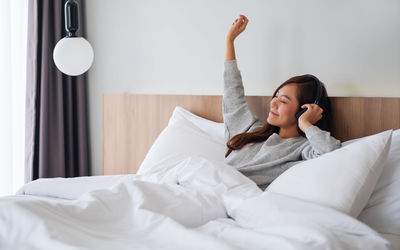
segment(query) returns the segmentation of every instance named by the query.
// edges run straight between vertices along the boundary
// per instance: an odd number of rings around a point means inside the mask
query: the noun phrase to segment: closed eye
[[[286,98],[282,96],[281,97],[280,99],[279,97],[280,102],[286,104],[287,102]]]
[[[286,95],[281,95],[279,99],[281,103],[287,104],[287,101],[291,101],[291,99]],[[276,95],[274,96],[272,97],[274,98],[278,98],[278,96]]]

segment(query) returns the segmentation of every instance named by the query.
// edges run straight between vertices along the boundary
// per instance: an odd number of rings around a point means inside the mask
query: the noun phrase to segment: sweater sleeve
[[[305,131],[306,136],[310,144],[305,147],[302,151],[302,158],[305,160],[312,159],[341,147],[341,142],[330,135],[330,132],[322,130],[316,126],[312,125]]]
[[[261,123],[252,113],[248,106],[246,99],[245,101],[244,89],[240,72],[237,66],[237,60],[224,61],[225,70],[224,73],[224,88],[222,108],[223,112],[223,116],[225,128],[225,139],[228,140],[237,134],[242,133],[248,131],[251,127],[257,125],[258,127]]]

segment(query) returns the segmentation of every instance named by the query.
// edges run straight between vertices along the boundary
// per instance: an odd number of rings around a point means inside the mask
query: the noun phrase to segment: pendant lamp
[[[58,69],[65,74],[72,76],[80,75],[86,72],[91,66],[93,62],[94,56],[93,49],[89,42],[82,37],[77,37],[75,34],[79,27],[78,12],[78,4],[72,0],[68,0],[65,4],[64,8],[65,20],[65,28],[68,33],[67,36],[58,41],[54,49],[53,54],[53,59]]]

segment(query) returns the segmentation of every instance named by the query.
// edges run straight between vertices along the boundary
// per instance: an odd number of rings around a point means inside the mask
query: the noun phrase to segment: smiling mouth
[[[279,115],[271,111],[269,113],[273,115],[277,116]]]

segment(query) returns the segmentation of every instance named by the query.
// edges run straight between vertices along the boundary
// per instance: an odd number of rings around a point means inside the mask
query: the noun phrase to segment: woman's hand
[[[232,24],[232,25],[226,37],[226,40],[230,42],[233,42],[238,35],[244,31],[247,25],[248,21],[247,17],[243,15],[240,15]]]
[[[316,104],[305,104],[300,107],[302,108],[307,108],[307,111],[302,114],[299,118],[298,123],[299,128],[305,133],[306,129],[317,122],[322,118],[323,109]]]
[[[226,37],[226,46],[225,61],[234,60],[236,60],[235,50],[234,45],[234,41],[237,36],[244,31],[247,25],[248,21],[247,17],[243,16],[245,15],[240,15],[233,23]]]

